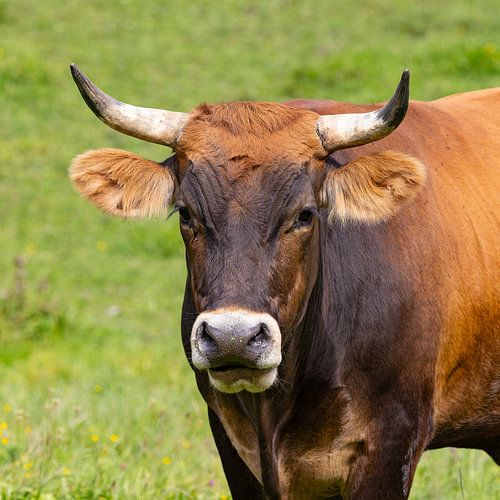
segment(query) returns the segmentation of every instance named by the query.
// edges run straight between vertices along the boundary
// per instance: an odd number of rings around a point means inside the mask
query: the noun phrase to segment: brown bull
[[[394,133],[408,108],[408,72],[404,73],[394,97],[384,107],[351,105],[329,101],[295,101],[285,104],[247,102],[200,106],[189,114],[128,106],[102,93],[73,65],[72,74],[87,104],[108,125],[132,136],[173,147],[175,154],[160,165],[124,151],[108,149],[86,152],[74,160],[70,174],[78,190],[105,212],[125,217],[165,214],[171,202],[179,213],[181,231],[186,246],[188,274],[182,316],[182,340],[208,410],[210,424],[232,494],[236,498],[313,498],[398,499],[407,498],[417,463],[424,450],[448,446],[480,448],[500,462],[500,336],[498,332],[498,168],[500,164],[500,89],[453,96],[431,102],[411,102],[404,123]]]

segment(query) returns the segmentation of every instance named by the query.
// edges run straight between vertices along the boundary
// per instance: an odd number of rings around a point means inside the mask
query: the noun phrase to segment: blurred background
[[[98,85],[118,99],[138,105],[188,111],[198,103],[237,100],[285,100],[296,96],[373,103],[390,97],[405,66],[412,70],[412,98],[429,100],[453,93],[500,85],[500,5],[498,0],[400,1],[391,0],[311,1],[274,0],[259,2],[229,0],[171,1],[145,0],[0,0],[0,497],[5,498],[229,498],[229,494],[206,421],[206,411],[181,348],[179,322],[186,267],[176,219],[127,222],[104,216],[75,194],[66,173],[72,157],[88,149],[107,147],[123,148],[161,162],[171,151],[121,135],[101,124],[86,107],[70,77],[68,64],[75,61]],[[417,473],[411,499],[500,498],[498,471],[485,453],[443,449],[425,454]]]

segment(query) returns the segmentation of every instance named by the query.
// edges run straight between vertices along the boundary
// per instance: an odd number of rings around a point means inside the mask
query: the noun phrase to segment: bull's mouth
[[[250,369],[248,370],[254,369],[254,368],[244,365],[238,363],[234,363],[232,364],[227,364],[210,368],[211,373],[212,372],[224,372],[233,370],[246,369]]]
[[[277,368],[273,367],[264,369],[251,368],[240,364],[226,364],[221,366],[215,367],[208,369],[209,378],[212,385],[219,391],[229,393],[235,393],[244,390],[254,393],[262,392],[271,387],[275,382],[277,375]]]

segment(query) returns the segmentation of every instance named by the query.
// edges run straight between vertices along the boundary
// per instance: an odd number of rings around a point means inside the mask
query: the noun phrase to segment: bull
[[[428,102],[409,102],[409,72],[405,71],[393,97],[384,105],[356,105],[331,101],[296,100],[287,103],[245,102],[200,105],[189,113],[137,107],[116,100],[101,91],[73,64],[72,75],[87,105],[106,125],[133,137],[171,147],[175,153],[161,164],[115,148],[89,151],[73,159],[70,176],[78,191],[104,212],[121,217],[144,217],[167,214],[170,204],[179,213],[180,229],[186,248],[187,276],[182,313],[182,342],[200,392],[207,405],[210,425],[233,498],[298,499],[302,498],[407,499],[418,460],[425,450],[450,446],[482,449],[500,462],[500,336],[498,332],[498,194],[500,89],[466,93]]]

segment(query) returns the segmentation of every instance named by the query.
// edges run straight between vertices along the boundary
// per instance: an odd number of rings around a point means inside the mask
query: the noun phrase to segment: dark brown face
[[[290,329],[297,321],[311,287],[310,278],[315,279],[317,250],[317,227],[318,208],[310,180],[304,167],[272,168],[260,166],[248,171],[239,179],[229,179],[227,167],[221,166],[213,168],[208,165],[190,165],[181,183],[175,206],[179,213],[181,231],[187,250],[187,257],[193,295],[198,312],[223,308],[239,308],[272,314],[284,329]]]
[[[186,246],[190,282],[196,309],[200,315],[192,331],[193,363],[200,369],[208,368],[213,382],[228,393],[243,388],[250,390],[263,390],[268,384],[245,383],[245,370],[259,370],[259,374],[276,369],[281,359],[281,337],[290,333],[301,318],[316,279],[319,247],[318,240],[318,208],[311,180],[304,165],[249,165],[249,160],[237,158],[222,165],[198,164],[189,163],[180,184],[175,207],[179,211],[181,232]],[[271,384],[275,377],[268,377]]]

